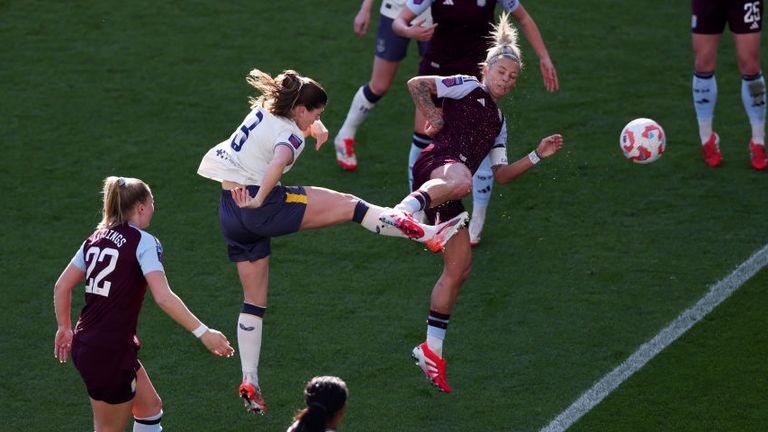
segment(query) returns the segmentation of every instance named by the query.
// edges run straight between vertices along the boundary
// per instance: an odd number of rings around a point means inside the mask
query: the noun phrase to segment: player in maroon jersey
[[[419,75],[449,76],[458,74],[471,75],[481,79],[479,64],[484,61],[487,50],[491,44],[486,36],[491,32],[495,16],[495,7],[497,3],[515,19],[539,58],[539,65],[546,89],[551,93],[559,89],[557,74],[537,25],[519,0],[408,0],[405,7],[393,23],[394,32],[404,37],[419,38],[425,29],[412,24],[419,22],[414,18],[427,9],[431,9],[435,29],[419,67]],[[493,176],[489,160],[485,159],[478,170],[474,174],[472,183],[473,199],[472,217],[469,229],[472,246],[479,244],[488,205],[492,196]],[[413,165],[420,152],[430,144],[431,138],[424,128],[426,118],[416,109],[413,139],[409,155],[409,175],[412,175]]]
[[[472,76],[456,75],[448,77],[434,76],[420,76],[409,80],[408,86],[417,107],[428,119],[427,133],[433,137],[433,142],[418,157],[413,169],[414,191],[395,207],[409,214],[424,210],[430,220],[444,220],[464,211],[461,199],[471,192],[472,176],[485,157],[489,155],[495,180],[502,184],[510,182],[531,168],[542,159],[549,157],[561,149],[563,141],[559,134],[545,137],[530,154],[511,164],[507,164],[506,145],[506,123],[496,103],[511,91],[517,81],[522,65],[516,30],[511,25],[505,12],[492,34],[495,44],[488,51],[482,70],[482,83]],[[445,377],[445,361],[442,355],[442,347],[451,311],[463,283],[470,274],[471,252],[469,234],[463,229],[446,244],[443,257],[444,264],[443,271],[432,291],[426,341],[413,349],[413,356],[432,384],[447,393],[450,389]],[[440,103],[440,108],[435,103],[435,96]]]
[[[748,145],[752,167],[757,170],[768,169],[768,159],[765,146],[766,86],[760,64],[762,17],[763,6],[760,1],[748,0],[691,0],[692,16],[692,43],[695,56],[692,90],[694,106],[697,117],[702,152],[706,164],[711,167],[719,166],[722,156],[720,149],[720,137],[713,129],[713,117],[718,94],[718,90],[715,73],[718,47],[727,21],[733,38],[739,71],[741,75],[741,99],[750,123],[752,134]]]
[[[132,413],[135,421],[133,431],[161,431],[162,403],[137,355],[139,344],[135,335],[138,317],[148,284],[156,302],[164,312],[199,338],[208,349],[216,355],[229,357],[235,352],[223,334],[207,327],[189,311],[183,302],[170,288],[164,272],[161,243],[146,231],[154,213],[153,195],[144,181],[135,178],[109,177],[104,182],[103,217],[95,232],[87,238],[58,279],[54,289],[54,303],[58,328],[55,338],[54,356],[62,363],[66,362],[69,352],[87,387],[94,416],[94,427],[97,432],[124,430]],[[84,279],[85,303],[73,333],[71,323],[71,291]]]

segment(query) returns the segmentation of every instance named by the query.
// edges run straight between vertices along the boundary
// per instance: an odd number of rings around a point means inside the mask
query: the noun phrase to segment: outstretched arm
[[[435,82],[436,76],[418,76],[410,79],[407,83],[408,89],[417,108],[424,115],[427,120],[427,126],[425,130],[428,136],[434,136],[444,127],[445,123],[442,117],[442,113],[441,109],[437,108],[432,100],[432,96],[437,94],[437,87]]]
[[[188,309],[184,303],[170,288],[164,272],[160,271],[153,271],[146,274],[145,277],[155,300],[159,307],[174,320],[189,331],[192,332],[198,329],[202,329],[203,333],[198,336],[209,351],[217,355],[229,357],[233,355],[234,351],[227,339],[221,332],[213,329],[209,329]]]
[[[70,351],[73,337],[73,333],[71,323],[71,290],[83,280],[85,273],[76,266],[70,262],[58,279],[54,288],[54,306],[56,318],[58,326],[55,337],[54,350],[54,357],[58,359],[60,363],[66,362]]]
[[[546,89],[551,93],[559,89],[559,85],[556,70],[551,60],[545,44],[538,28],[534,20],[527,12],[521,3],[512,14],[518,22],[526,38],[534,49],[539,59],[540,68]]]
[[[562,148],[563,140],[561,135],[557,134],[543,138],[535,150],[528,155],[509,165],[496,165],[492,167],[495,179],[498,183],[503,184],[509,183],[534,166],[539,161],[536,159],[544,159],[551,156]]]

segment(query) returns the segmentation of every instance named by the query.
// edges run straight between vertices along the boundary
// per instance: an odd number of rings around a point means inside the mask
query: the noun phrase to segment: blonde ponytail
[[[508,12],[504,12],[500,17],[499,23],[493,26],[493,30],[488,37],[492,40],[493,45],[488,49],[485,64],[490,67],[494,63],[500,58],[504,57],[512,59],[522,67],[522,54],[518,44],[518,31],[510,22]]]

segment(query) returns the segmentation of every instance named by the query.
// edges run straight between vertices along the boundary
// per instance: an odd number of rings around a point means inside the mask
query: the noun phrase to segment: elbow
[[[166,293],[158,294],[153,293],[154,295],[154,299],[156,303],[162,310],[166,310],[171,307],[173,301],[172,296]]]

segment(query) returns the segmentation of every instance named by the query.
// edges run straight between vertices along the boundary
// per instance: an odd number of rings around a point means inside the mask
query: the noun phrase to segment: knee
[[[161,413],[163,406],[162,400],[159,395],[155,395],[155,396],[146,400],[143,400],[141,404],[134,404],[133,408],[132,413],[135,418],[147,418],[155,416]]]
[[[469,277],[471,273],[472,264],[470,259],[465,262],[457,263],[453,265],[446,267],[445,272],[447,277],[454,281],[457,286],[461,286]]]
[[[449,184],[451,191],[451,199],[459,199],[464,197],[470,193],[472,189],[472,177],[463,177],[461,178],[452,180]]]
[[[702,75],[706,75],[714,73],[716,66],[716,62],[715,58],[711,56],[701,55],[697,55],[695,59],[694,69],[696,73]]]
[[[738,60],[739,70],[742,75],[746,76],[757,75],[761,71],[759,62],[753,58],[739,58]]]
[[[372,80],[369,84],[369,88],[373,94],[380,98],[386,95],[391,85],[391,81],[381,82],[376,80]]]

